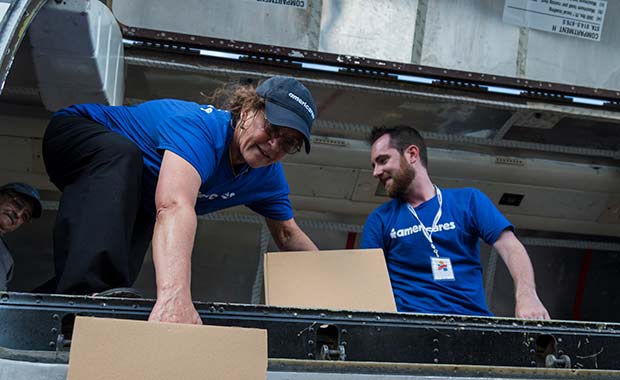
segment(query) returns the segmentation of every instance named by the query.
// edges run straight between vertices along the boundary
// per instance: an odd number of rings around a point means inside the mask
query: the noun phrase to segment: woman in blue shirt
[[[288,196],[289,190],[279,161],[287,154],[295,154],[305,145],[306,154],[310,149],[310,130],[317,113],[311,93],[297,80],[287,77],[272,77],[257,87],[236,85],[217,90],[215,106],[170,99],[155,100],[131,107],[88,104],[72,106],[56,112],[46,131],[43,144],[44,163],[51,180],[63,192],[54,231],[54,250],[56,265],[56,291],[60,293],[87,294],[117,287],[131,286],[138,274],[151,238],[157,285],[157,300],[149,320],[201,324],[190,295],[190,263],[198,215],[242,204],[263,215],[276,243],[282,250],[317,250],[316,246],[296,224]]]

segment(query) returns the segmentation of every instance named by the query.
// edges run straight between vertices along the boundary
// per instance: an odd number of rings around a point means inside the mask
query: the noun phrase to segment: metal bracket
[[[346,333],[346,329],[341,331],[336,325],[323,324],[318,326],[318,327],[314,324],[308,328],[309,337],[308,342],[308,348],[309,350],[308,357],[320,360],[339,360],[344,361],[346,358],[346,351],[345,349],[346,341],[341,340],[341,335]]]
[[[71,339],[65,339],[65,335],[63,334],[58,334],[55,347],[57,352],[63,351],[67,351],[71,344]]]
[[[545,366],[548,368],[571,368],[571,360],[569,356],[564,354],[557,357],[553,354],[550,354],[546,356],[545,361]]]
[[[318,359],[323,360],[340,360],[344,361],[346,358],[346,354],[344,346],[338,345],[337,349],[331,349],[326,345],[322,345],[320,351]]]

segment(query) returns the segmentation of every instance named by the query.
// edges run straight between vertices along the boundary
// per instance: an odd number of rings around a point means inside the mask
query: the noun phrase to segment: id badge
[[[445,280],[451,281],[455,280],[454,274],[451,262],[449,258],[435,257],[431,257],[431,266],[434,280],[439,281],[447,281]]]

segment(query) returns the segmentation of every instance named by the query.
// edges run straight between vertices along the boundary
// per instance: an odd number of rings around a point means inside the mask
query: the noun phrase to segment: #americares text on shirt
[[[396,230],[395,228],[392,228],[390,232],[390,238],[394,239],[407,236],[421,232],[423,227],[420,225],[413,225],[406,228]],[[454,222],[449,222],[447,223],[439,224],[433,227],[426,227],[426,232],[432,233],[456,229],[456,226]]]

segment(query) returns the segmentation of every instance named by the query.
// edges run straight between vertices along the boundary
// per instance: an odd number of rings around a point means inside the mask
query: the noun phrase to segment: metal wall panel
[[[331,0],[324,0],[321,22],[321,32],[319,50],[336,54],[360,56],[384,60],[400,62],[411,62],[418,0],[392,0],[388,1],[366,0],[353,1]]]
[[[616,90],[620,90],[620,23],[616,22],[620,14],[620,1],[607,1],[607,8],[600,42],[593,41],[531,30],[529,32],[526,59],[525,77],[539,80],[573,84],[583,86]]]
[[[113,10],[118,19],[125,25],[206,36],[370,58],[506,76],[616,90],[620,89],[620,24],[613,22],[620,13],[620,3],[609,0],[600,42],[543,32],[502,22],[504,2],[497,0],[470,1],[466,0],[365,0],[355,1],[333,0],[307,0],[305,9],[252,0],[209,1],[199,0],[183,0],[173,4],[164,0],[113,0]]]
[[[113,12],[121,23],[131,26],[227,39],[305,49],[315,48],[320,20],[320,11],[316,13],[313,5],[307,5],[306,9],[249,0],[208,1],[200,0],[180,0],[173,2],[165,0],[114,0],[112,4]],[[305,1],[310,4],[318,1]],[[316,33],[309,32],[314,28]]]
[[[537,80],[616,90],[620,88],[620,24],[613,22],[620,14],[620,3],[616,1],[608,1],[601,41],[598,42],[523,28],[502,22],[504,2],[493,0],[472,1],[462,0],[430,0],[428,5],[422,50],[422,58],[420,64],[425,65],[491,74],[519,77]]]
[[[495,0],[470,1],[466,0],[430,0],[428,6],[421,60],[419,64],[446,68],[508,76],[516,76],[517,70],[517,52],[519,36],[519,28],[501,22],[504,2]]]

